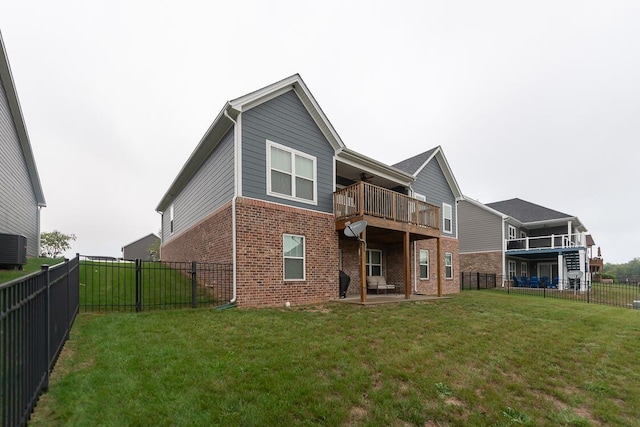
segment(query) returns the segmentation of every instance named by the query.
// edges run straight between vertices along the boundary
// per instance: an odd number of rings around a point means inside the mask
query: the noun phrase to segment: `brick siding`
[[[294,305],[323,302],[339,297],[338,254],[338,234],[335,230],[335,217],[331,214],[322,213],[246,198],[238,198],[236,206],[237,238],[237,304],[243,307],[258,307],[281,306],[288,302]],[[305,237],[305,265],[306,277],[304,281],[284,281],[283,264],[283,234],[301,235]]]
[[[193,261],[213,263],[232,263],[232,212],[231,203],[228,203],[193,226],[174,237],[161,247],[161,259],[167,261]]]
[[[476,273],[476,272],[483,273],[496,274],[499,278],[502,274],[502,251],[494,251],[492,252],[470,253],[460,254],[460,271]]]

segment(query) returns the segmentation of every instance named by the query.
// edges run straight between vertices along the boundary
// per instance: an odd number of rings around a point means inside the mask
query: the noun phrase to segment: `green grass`
[[[42,265],[47,264],[51,266],[65,261],[63,258],[58,258],[54,259],[50,258],[28,258],[27,264],[23,266],[23,270],[0,270],[0,284],[4,283],[40,270]]]
[[[120,262],[86,261],[82,260],[80,264],[79,276],[80,284],[79,296],[81,309],[91,311],[135,311],[136,299],[136,267],[134,262]],[[177,264],[175,268],[159,263],[144,263],[141,272],[140,300],[144,310],[156,308],[181,307],[190,307],[192,298],[191,294],[192,290],[190,271],[190,264],[185,263]],[[196,300],[198,305],[213,303],[213,296],[211,291],[203,286],[198,286]]]
[[[31,425],[232,425],[292,425],[541,426],[639,426],[640,400],[640,311],[491,292],[466,292],[444,301],[367,307],[337,303],[288,309],[218,311],[207,309],[79,316],[55,369],[50,388],[38,404]]]

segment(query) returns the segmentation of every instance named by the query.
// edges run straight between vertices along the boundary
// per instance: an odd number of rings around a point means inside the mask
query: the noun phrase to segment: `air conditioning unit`
[[[21,270],[23,266],[27,263],[27,239],[25,236],[9,234],[0,234],[0,268],[8,269],[12,269],[16,268]]]

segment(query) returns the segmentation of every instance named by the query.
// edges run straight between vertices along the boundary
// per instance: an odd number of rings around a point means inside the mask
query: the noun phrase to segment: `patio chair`
[[[540,288],[541,286],[540,282],[537,276],[532,276],[530,279],[529,286],[533,288]]]
[[[521,276],[520,281],[520,286],[523,287],[527,287],[528,285],[528,278],[525,276]]]
[[[367,288],[371,290],[375,290],[378,294],[382,289],[386,294],[388,290],[395,290],[395,285],[391,285],[387,284],[386,279],[382,276],[367,276],[366,280],[367,284]]]
[[[549,277],[547,276],[541,276],[540,280],[541,286],[542,287],[548,287],[549,285]]]
[[[558,289],[559,278],[557,276],[553,278],[552,282],[548,285],[549,288]]]

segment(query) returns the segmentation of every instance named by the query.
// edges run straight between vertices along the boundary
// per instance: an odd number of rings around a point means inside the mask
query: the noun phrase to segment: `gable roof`
[[[9,109],[17,134],[26,165],[33,190],[38,206],[45,207],[46,203],[35,161],[19,101],[1,33],[0,31],[0,91],[3,87],[8,101]]]
[[[503,213],[525,225],[532,225],[536,223],[554,223],[570,221],[576,222],[576,228],[586,231],[586,229],[576,216],[570,215],[517,198],[497,202],[489,203],[486,205],[495,210]]]
[[[319,128],[336,152],[346,147],[298,73],[289,77],[227,102],[208,129],[180,171],[156,208],[158,212],[163,212],[186,185],[224,136],[232,127],[236,119],[241,113],[279,96],[289,91],[294,91],[301,101]]]
[[[150,238],[154,240],[160,240],[160,236],[159,238],[155,233],[151,233],[130,243],[123,245],[121,249],[122,250],[125,248],[140,242],[146,240]]]
[[[464,199],[463,195],[441,147],[440,145],[429,150],[393,165],[394,168],[401,170],[417,177],[422,170],[434,159],[437,161],[451,190],[453,193],[456,200],[462,200]]]

